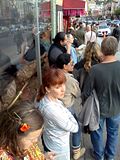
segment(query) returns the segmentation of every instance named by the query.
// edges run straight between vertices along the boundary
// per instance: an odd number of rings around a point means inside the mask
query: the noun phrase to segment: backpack
[[[88,73],[86,72],[84,68],[79,68],[81,69],[76,70],[78,69],[74,69],[73,74],[76,80],[77,79],[78,80],[80,89],[81,89],[81,93],[83,90],[86,78]]]

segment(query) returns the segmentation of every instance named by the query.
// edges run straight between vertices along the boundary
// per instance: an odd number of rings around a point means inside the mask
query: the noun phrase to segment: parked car
[[[110,26],[104,25],[99,25],[97,31],[97,36],[104,36],[104,32],[107,36],[112,34],[110,33],[112,32],[110,28],[108,27]]]
[[[108,26],[112,25],[111,24],[111,19],[107,19],[105,20]]]
[[[97,20],[95,20],[94,19],[93,24],[99,25],[99,21]]]
[[[100,20],[98,21],[99,25],[107,25],[106,21],[104,20]]]
[[[120,20],[113,20],[111,23],[112,26],[119,25],[120,27]]]
[[[11,34],[14,34],[16,31],[15,25],[10,25],[9,28]]]

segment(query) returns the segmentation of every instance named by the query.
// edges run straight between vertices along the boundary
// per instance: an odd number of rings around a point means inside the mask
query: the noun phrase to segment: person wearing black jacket
[[[66,53],[70,54],[70,49],[71,45],[68,41],[67,43],[67,37],[66,33],[62,32],[58,32],[55,37],[55,39],[53,39],[53,43],[54,42],[51,46],[48,53],[48,58],[49,64],[50,66],[54,66],[56,62],[57,58],[60,54]]]
[[[35,39],[33,39],[33,42],[31,46],[24,55],[25,56],[23,56],[25,60],[30,62],[36,59],[36,55],[35,46]],[[41,44],[40,45],[40,51],[41,57],[46,51],[45,47]]]
[[[31,46],[23,56],[23,60],[24,64],[27,60],[27,62],[31,62],[35,60],[36,60],[36,54],[35,43],[35,39],[33,39],[33,42]],[[40,51],[41,61],[41,65],[42,67],[46,65],[48,65],[48,54],[45,48],[41,43],[40,45]]]

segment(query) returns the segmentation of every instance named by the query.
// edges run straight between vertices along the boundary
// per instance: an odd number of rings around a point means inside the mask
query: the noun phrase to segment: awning
[[[79,0],[73,0],[75,1],[71,0],[64,0],[63,3],[63,15],[66,16],[78,16],[86,14],[85,13],[85,1]]]
[[[63,15],[66,16],[78,16],[85,15],[85,10],[83,9],[64,9],[63,11]]]
[[[63,0],[63,9],[84,9],[85,7],[85,1],[79,0]]]

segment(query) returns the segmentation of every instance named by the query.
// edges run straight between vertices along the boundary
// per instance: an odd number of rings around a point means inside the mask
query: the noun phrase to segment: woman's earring
[[[47,87],[45,87],[46,93],[46,94],[50,93],[50,92]]]
[[[46,91],[47,94],[51,92],[50,91]]]

